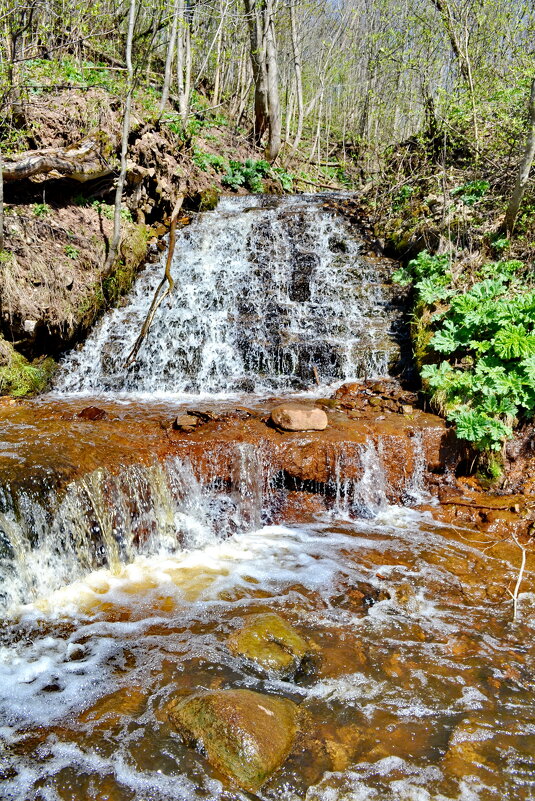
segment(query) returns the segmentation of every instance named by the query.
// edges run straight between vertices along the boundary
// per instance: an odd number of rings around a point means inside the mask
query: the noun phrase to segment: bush
[[[445,355],[446,359],[422,367],[421,374],[436,403],[456,426],[458,436],[470,442],[480,451],[500,451],[505,440],[511,437],[514,424],[535,412],[535,291],[517,277],[524,267],[521,261],[502,261],[486,264],[480,272],[481,279],[468,286],[461,280],[454,284],[448,256],[431,256],[426,251],[410,262],[406,269],[396,271],[393,278],[399,283],[413,283],[419,302],[431,307],[431,332],[428,349],[432,353]]]

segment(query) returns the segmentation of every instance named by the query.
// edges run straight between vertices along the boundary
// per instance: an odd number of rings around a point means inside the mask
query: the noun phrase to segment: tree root
[[[136,358],[141,346],[149,331],[157,311],[160,306],[165,299],[174,289],[174,281],[171,274],[171,266],[175,248],[176,240],[176,227],[178,215],[184,199],[183,195],[178,198],[170,218],[170,226],[168,250],[164,275],[156,290],[147,315],[140,332],[123,366],[128,367],[136,361]],[[163,290],[166,283],[167,287]]]

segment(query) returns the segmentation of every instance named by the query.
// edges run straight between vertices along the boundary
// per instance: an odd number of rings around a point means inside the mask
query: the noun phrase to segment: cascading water
[[[176,290],[160,310],[134,365],[125,370],[126,358],[140,330],[163,270],[161,264],[147,266],[126,306],[107,314],[80,350],[67,357],[55,383],[58,391],[95,393],[105,391],[187,393],[269,392],[311,388],[318,379],[324,384],[356,377],[385,375],[398,350],[392,332],[396,314],[390,310],[378,269],[359,257],[359,245],[342,220],[325,211],[318,196],[286,198],[224,198],[215,212],[206,213],[178,234],[172,270]]]
[[[378,269],[359,257],[359,247],[343,222],[323,209],[321,197],[224,199],[215,213],[203,214],[179,235],[173,269],[177,290],[159,314],[133,368],[122,366],[140,328],[162,270],[161,264],[145,268],[125,306],[105,316],[82,348],[64,359],[52,398],[0,410],[6,443],[1,452],[0,523],[0,767],[1,797],[13,801],[251,801],[527,801],[533,797],[532,761],[535,748],[533,598],[525,592],[520,599],[523,639],[519,648],[518,625],[511,625],[508,592],[517,574],[495,551],[481,550],[481,531],[437,523],[431,516],[425,478],[428,461],[425,422],[402,437],[414,414],[378,394],[370,414],[348,399],[345,412],[328,404],[330,427],[320,434],[281,434],[265,425],[273,400],[258,396],[314,388],[318,400],[328,384],[384,374],[397,353],[396,320]],[[238,789],[186,742],[169,723],[168,702],[196,691],[245,688],[294,700],[304,713],[295,749],[255,795]],[[227,644],[249,614],[278,611],[314,644],[315,670],[290,680],[237,655]],[[233,429],[214,423],[211,436],[174,434],[169,424],[177,412],[219,394],[257,393],[223,408],[241,412]],[[80,417],[87,395],[98,395],[106,415],[102,420]],[[171,395],[163,399],[127,397],[130,392]]]

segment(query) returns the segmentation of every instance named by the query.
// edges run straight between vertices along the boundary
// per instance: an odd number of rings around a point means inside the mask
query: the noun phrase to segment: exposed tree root
[[[156,290],[150,307],[140,332],[123,366],[128,367],[135,362],[136,358],[141,346],[149,331],[157,311],[160,306],[167,296],[173,291],[174,285],[174,281],[171,274],[171,266],[175,248],[176,240],[176,227],[178,215],[183,203],[184,197],[182,194],[178,199],[171,215],[170,223],[169,242],[165,270],[164,275]]]

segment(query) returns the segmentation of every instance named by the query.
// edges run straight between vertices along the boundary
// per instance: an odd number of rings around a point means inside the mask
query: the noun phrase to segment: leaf
[[[430,341],[431,347],[435,350],[442,353],[451,353],[458,349],[462,343],[459,337],[459,332],[454,323],[450,320],[446,320],[444,323],[442,328],[435,333]]]
[[[526,357],[535,353],[535,336],[531,334],[527,334],[525,328],[519,325],[508,324],[498,332],[494,340],[494,348],[496,353],[504,359],[509,359]]]

